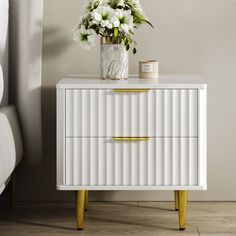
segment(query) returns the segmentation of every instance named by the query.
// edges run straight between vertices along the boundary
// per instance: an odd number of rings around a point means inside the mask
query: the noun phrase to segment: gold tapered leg
[[[85,201],[84,210],[87,211],[88,207],[88,192],[86,189],[85,194]]]
[[[77,228],[78,230],[82,230],[84,226],[84,214],[85,198],[85,191],[83,190],[79,190],[81,191],[76,191],[76,210],[77,224]]]
[[[180,230],[184,230],[186,227],[186,217],[187,201],[187,191],[178,191],[178,203],[179,211],[178,209],[179,217],[179,228]]]
[[[15,187],[16,183],[15,174],[12,174],[10,184],[10,190],[11,206],[14,207],[15,207],[16,203],[16,194]]]
[[[179,207],[179,203],[178,200],[179,202],[178,197],[178,191],[174,191],[175,207],[175,210],[178,211]]]

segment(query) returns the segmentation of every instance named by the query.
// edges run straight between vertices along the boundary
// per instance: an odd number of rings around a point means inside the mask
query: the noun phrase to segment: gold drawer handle
[[[124,141],[122,142],[127,141],[131,141],[129,142],[136,141],[147,141],[151,138],[149,137],[113,137],[112,140],[115,141]]]
[[[140,93],[145,92],[146,93],[150,91],[150,89],[113,89],[114,92],[123,93]]]

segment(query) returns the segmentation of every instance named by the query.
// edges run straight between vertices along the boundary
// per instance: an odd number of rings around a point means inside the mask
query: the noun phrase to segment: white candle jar
[[[143,79],[158,79],[159,73],[159,62],[155,60],[148,60],[146,61],[140,61],[139,64],[139,77]]]

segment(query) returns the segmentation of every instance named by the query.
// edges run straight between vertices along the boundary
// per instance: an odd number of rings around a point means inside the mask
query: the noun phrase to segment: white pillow
[[[3,81],[4,83],[3,78],[3,74],[1,64],[0,67],[0,104],[1,106],[2,99],[3,97],[4,85]]]
[[[0,109],[0,188],[4,184],[11,174],[22,158],[23,152],[22,138],[21,136],[16,109],[12,106],[7,106],[5,107]],[[0,191],[1,193],[1,188]]]

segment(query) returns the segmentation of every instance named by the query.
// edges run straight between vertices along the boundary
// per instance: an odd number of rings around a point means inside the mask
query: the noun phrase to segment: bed
[[[1,194],[9,182],[15,169],[19,163],[22,158],[23,148],[21,135],[18,120],[15,108],[12,106],[7,106],[0,109],[0,165],[0,194]]]
[[[22,158],[23,148],[22,143],[22,139],[16,111],[15,106],[8,106],[8,90],[9,70],[8,63],[9,59],[8,54],[8,35],[8,31],[9,0],[0,0],[0,194],[1,194],[11,179],[13,175],[15,169],[19,163]]]

